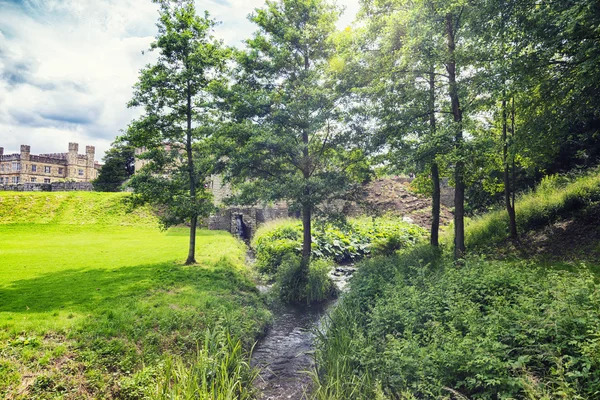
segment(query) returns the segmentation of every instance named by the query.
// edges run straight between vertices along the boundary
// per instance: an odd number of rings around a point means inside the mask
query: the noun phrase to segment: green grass
[[[198,349],[203,346],[208,329],[221,339],[232,337],[233,344],[223,346],[235,350],[238,368],[248,369],[236,346],[238,339],[247,351],[270,317],[251,279],[251,273],[244,264],[246,246],[225,232],[199,230],[197,238],[197,265],[185,266],[189,229],[180,227],[160,232],[155,218],[145,209],[129,214],[127,195],[96,193],[1,193],[0,206],[0,397],[31,398],[69,397],[74,398],[142,398],[156,394],[156,381],[177,391],[177,385],[172,384],[165,366],[168,360],[178,360],[179,366],[194,362]],[[229,363],[230,354],[219,350],[213,360]],[[237,380],[236,387],[247,386],[250,382]],[[252,377],[252,372],[242,372],[237,377]]]
[[[534,191],[520,195],[515,205],[517,226],[520,234],[533,230],[538,229],[572,213],[581,210],[586,207],[600,202],[600,169],[595,169],[582,176],[570,179],[563,176],[554,175],[544,178],[539,186]],[[508,233],[508,219],[506,211],[502,209],[482,216],[467,220],[465,230],[465,239],[467,247],[472,249],[495,245],[506,240]],[[450,235],[446,235],[446,242],[451,243]]]
[[[97,225],[141,226],[152,227],[157,226],[157,219],[148,207],[139,207],[134,209],[129,201],[130,195],[126,193],[72,192],[0,192],[0,224],[7,224],[15,223],[24,224]]]

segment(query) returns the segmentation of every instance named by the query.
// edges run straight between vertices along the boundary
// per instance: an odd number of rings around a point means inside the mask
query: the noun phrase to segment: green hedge
[[[413,246],[427,234],[425,230],[415,225],[407,223],[395,217],[383,218],[368,218],[352,219],[343,224],[323,223],[314,225],[312,235],[312,257],[317,258],[327,258],[339,262],[357,261],[374,252],[388,253],[399,249]],[[293,254],[300,255],[302,246],[302,223],[297,220],[288,219],[272,222],[259,228],[253,240],[252,245],[256,252],[257,266],[261,272],[274,274],[284,258],[287,254]]]

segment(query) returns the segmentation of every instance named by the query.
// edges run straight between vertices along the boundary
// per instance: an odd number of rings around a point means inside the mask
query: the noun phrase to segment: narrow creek
[[[274,317],[273,324],[265,337],[255,346],[252,358],[252,365],[260,368],[261,372],[255,383],[261,394],[259,398],[264,400],[297,399],[307,399],[310,392],[312,380],[309,374],[314,368],[313,352],[314,348],[315,330],[319,327],[326,314],[332,310],[337,303],[336,299],[319,304],[309,306],[305,305],[287,305],[279,303],[272,308]],[[336,268],[330,275],[342,293],[355,269],[350,266]]]

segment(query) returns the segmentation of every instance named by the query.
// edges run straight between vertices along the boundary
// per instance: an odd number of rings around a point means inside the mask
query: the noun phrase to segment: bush
[[[400,235],[395,233],[388,237],[375,240],[372,246],[372,253],[375,255],[384,255],[389,256],[394,254],[394,253],[402,248],[404,244]]]
[[[448,398],[459,393],[471,399],[524,398],[598,398],[600,383],[600,287],[586,269],[575,272],[541,270],[526,262],[492,262],[476,257],[467,258],[461,268],[419,247],[414,253],[402,256],[374,258],[363,263],[354,278],[351,289],[334,312],[326,334],[318,335],[317,358],[319,370],[315,376],[317,398],[375,398],[377,393],[393,398]]]
[[[335,284],[329,276],[329,273],[333,267],[330,261],[323,259],[312,260],[309,268],[308,281],[306,287],[306,299],[307,303],[321,302],[330,298],[337,294],[337,290]]]
[[[396,249],[411,247],[427,234],[425,230],[415,225],[407,223],[397,218],[362,218],[360,219],[351,219],[344,225],[328,223],[315,224],[312,234],[312,255],[313,259],[327,258],[339,263],[359,260],[371,254],[371,248],[376,241],[389,248]],[[274,275],[286,254],[293,254],[300,255],[302,246],[302,226],[300,221],[294,220],[284,220],[268,224],[258,229],[252,244],[256,252],[257,266],[260,271]]]
[[[276,281],[276,286],[280,299],[287,303],[300,303],[305,302],[309,304],[317,302],[321,302],[330,298],[336,294],[336,289],[334,284],[328,274],[332,267],[331,263],[326,260],[314,260],[310,263],[308,274],[304,273],[301,263],[301,258],[293,254],[287,254],[277,272]]]
[[[299,303],[305,301],[306,297],[306,290],[307,280],[301,264],[301,258],[293,254],[287,254],[282,261],[282,262],[277,271],[276,280],[276,289],[281,300],[287,303]]]

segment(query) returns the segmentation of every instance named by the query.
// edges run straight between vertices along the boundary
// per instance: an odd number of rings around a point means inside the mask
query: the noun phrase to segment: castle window
[[[20,183],[20,177],[12,177],[12,182],[13,184],[17,184]]]
[[[48,178],[44,178],[44,183],[50,183],[50,179]]]
[[[33,172],[37,172],[37,165],[33,165],[32,163],[31,167],[31,171]]]
[[[36,178],[34,177],[32,177],[31,180],[32,183],[35,183],[36,182]]]
[[[51,167],[49,166],[45,166],[44,168],[44,172],[47,173],[51,173]]]
[[[21,169],[21,164],[17,162],[13,162],[12,165],[12,170],[15,171],[20,171]]]
[[[83,169],[79,169],[78,171],[78,175],[81,176],[85,175],[84,174],[84,170]]]
[[[64,172],[64,168],[59,167],[58,170],[58,174],[61,174],[61,176]]]

